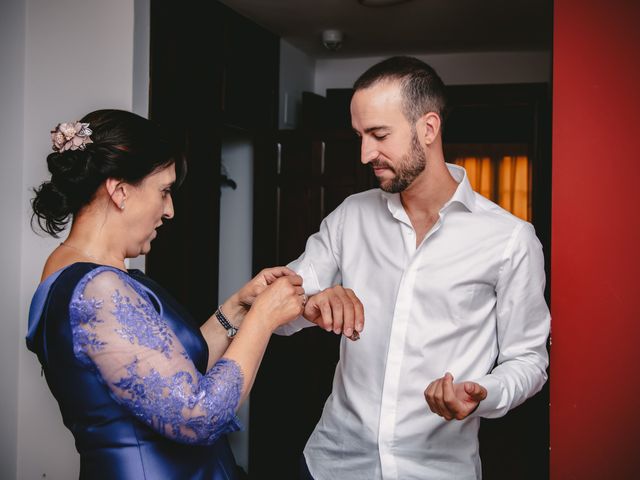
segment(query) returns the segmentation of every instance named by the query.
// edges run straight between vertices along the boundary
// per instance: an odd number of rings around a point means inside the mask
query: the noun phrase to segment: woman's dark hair
[[[177,184],[181,182],[186,172],[184,158],[165,132],[153,122],[130,112],[120,110],[106,109],[92,112],[83,117],[79,122],[88,123],[92,133],[90,137],[93,143],[87,144],[85,150],[68,150],[47,155],[47,165],[52,177],[34,190],[32,224],[35,219],[42,230],[55,237],[64,229],[70,218],[76,214],[93,199],[100,185],[108,178],[114,178],[136,186],[148,175],[175,163]]]

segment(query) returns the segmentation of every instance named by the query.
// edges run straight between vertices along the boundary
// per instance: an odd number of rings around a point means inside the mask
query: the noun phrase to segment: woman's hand
[[[302,287],[302,276],[288,274],[275,280],[258,295],[251,308],[252,316],[259,318],[261,322],[266,322],[271,330],[275,330],[278,327],[291,321],[302,314],[307,298]]]
[[[244,286],[225,301],[222,306],[224,313],[234,326],[239,327],[250,308],[256,299],[267,287],[278,279],[284,276],[295,276],[295,271],[283,266],[262,269],[255,277],[244,285]]]

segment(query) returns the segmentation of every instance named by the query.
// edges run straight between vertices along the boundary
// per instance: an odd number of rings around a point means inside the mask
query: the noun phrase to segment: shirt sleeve
[[[309,297],[327,288],[340,284],[342,280],[340,269],[340,241],[342,234],[345,207],[344,203],[323,220],[317,233],[308,238],[304,252],[300,257],[287,265],[290,268],[303,278],[303,288]],[[301,316],[291,322],[276,329],[274,333],[281,335],[290,335],[306,327],[316,326]]]
[[[532,226],[526,223],[516,230],[506,250],[502,269],[496,286],[497,336],[499,351],[495,368],[487,375],[475,381],[485,387],[488,392],[487,398],[480,403],[474,414],[487,418],[501,417],[539,391],[547,380],[548,354],[546,344],[550,327],[550,314],[544,297],[545,277],[542,247],[536,236]]]
[[[101,267],[85,275],[74,291],[70,306],[70,315],[75,355],[86,365],[95,370],[109,388],[114,399],[126,408],[136,417],[164,436],[182,443],[197,444],[212,444],[222,435],[239,429],[240,425],[235,413],[241,394],[243,379],[239,366],[231,360],[222,358],[204,375],[199,373],[179,340],[155,307],[144,288],[124,273],[108,267]]]

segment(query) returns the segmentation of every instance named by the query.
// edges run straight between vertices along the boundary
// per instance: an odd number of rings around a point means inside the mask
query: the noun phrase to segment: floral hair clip
[[[93,143],[90,137],[92,131],[89,127],[89,123],[74,122],[76,123],[61,123],[57,125],[55,129],[51,131],[52,146],[53,150],[61,153],[67,150],[84,150],[87,144]]]

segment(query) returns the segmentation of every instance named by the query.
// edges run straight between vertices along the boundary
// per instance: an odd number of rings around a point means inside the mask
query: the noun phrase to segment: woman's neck
[[[125,260],[125,250],[118,239],[107,226],[103,223],[96,222],[92,216],[75,218],[68,236],[61,245],[85,257],[89,260],[96,263],[112,266],[126,271]]]

